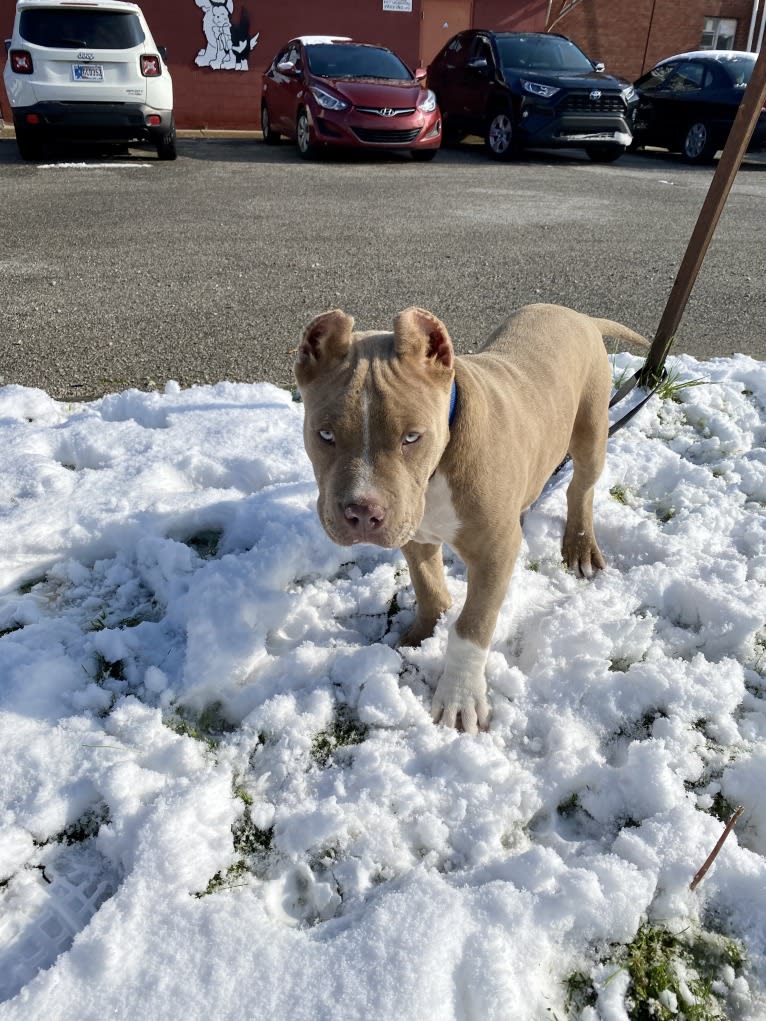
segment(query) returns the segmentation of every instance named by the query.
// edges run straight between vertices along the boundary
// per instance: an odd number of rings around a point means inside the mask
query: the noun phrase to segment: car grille
[[[410,108],[398,109],[373,107],[371,108],[357,106],[355,109],[361,113],[385,117],[387,118],[401,116],[408,116],[415,113],[415,108]]]
[[[562,105],[563,110],[567,112],[608,113],[622,113],[626,109],[620,93],[602,92],[599,98],[591,98],[590,92],[585,93],[574,93],[567,96]]]
[[[415,140],[419,133],[419,128],[399,130],[370,129],[358,127],[354,127],[352,132],[363,142],[381,144],[406,144]]]

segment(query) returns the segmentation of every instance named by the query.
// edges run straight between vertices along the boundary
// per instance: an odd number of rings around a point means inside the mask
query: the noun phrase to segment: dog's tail
[[[619,323],[611,320],[593,317],[594,322],[604,338],[608,337],[633,343],[648,350],[651,348],[651,343],[641,335]]]

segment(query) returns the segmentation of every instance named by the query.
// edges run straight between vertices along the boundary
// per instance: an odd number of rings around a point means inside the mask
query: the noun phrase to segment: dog
[[[520,307],[493,333],[477,354],[456,357],[448,329],[433,313],[413,306],[396,315],[392,331],[353,332],[354,319],[339,309],[316,316],[304,330],[293,368],[305,409],[304,442],[318,485],[317,513],[326,532],[338,544],[372,543],[385,548],[402,548],[417,601],[416,619],[398,644],[415,646],[431,635],[438,619],[452,605],[443,574],[442,543],[448,543],[467,567],[467,595],[460,614],[449,629],[444,668],[433,698],[432,719],[474,734],[489,723],[485,665],[495,625],[521,543],[521,517],[568,453],[573,463],[562,549],[565,565],[587,578],[605,566],[593,527],[593,493],[605,462],[612,377],[604,335],[646,346],[647,340],[623,325],[548,303]]]

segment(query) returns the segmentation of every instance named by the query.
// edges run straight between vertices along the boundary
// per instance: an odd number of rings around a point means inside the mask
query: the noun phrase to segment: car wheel
[[[711,163],[717,150],[712,140],[711,132],[707,123],[703,121],[697,121],[690,125],[684,137],[682,145],[682,152],[685,159],[692,163]]]
[[[261,127],[264,143],[272,145],[279,143],[281,137],[280,133],[273,130],[271,125],[270,116],[265,102],[261,108]]]
[[[591,146],[586,148],[587,155],[593,162],[602,163],[610,163],[615,161],[626,152],[626,148],[622,146]]]
[[[487,126],[485,136],[485,144],[491,155],[498,159],[509,159],[515,154],[516,150],[515,128],[512,116],[508,110],[498,111],[492,115]]]
[[[176,130],[174,118],[171,118],[169,129],[165,134],[159,137],[156,147],[157,151],[157,155],[160,160],[167,161],[175,160],[177,158],[176,135]]]
[[[296,137],[297,145],[300,155],[305,159],[311,159],[315,157],[317,153],[317,147],[312,140],[311,127],[308,113],[305,108],[298,112],[296,131]]]
[[[26,161],[39,161],[42,157],[43,143],[37,134],[33,135],[23,127],[17,125],[15,131],[17,148],[20,156]]]
[[[425,162],[432,161],[435,157],[438,150],[434,148],[432,149],[421,149],[411,150],[411,155],[413,160],[419,162]]]

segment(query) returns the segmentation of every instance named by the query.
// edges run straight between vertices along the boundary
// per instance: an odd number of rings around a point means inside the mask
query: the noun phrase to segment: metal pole
[[[641,73],[643,76],[647,63],[647,58],[655,13],[656,0],[652,0],[652,4],[650,14],[641,67]]]
[[[659,380],[667,351],[678,329],[692,289],[757,121],[766,100],[766,47],[757,57],[751,77],[744,94],[683,258],[641,375],[641,385],[653,385]]]
[[[750,25],[746,49],[750,52],[753,48],[753,42],[758,11],[759,4],[760,0],[753,0],[753,4]]]
[[[766,3],[762,12],[760,28],[757,43],[754,50],[758,51],[761,49],[763,41],[764,35],[764,30],[766,27]]]

